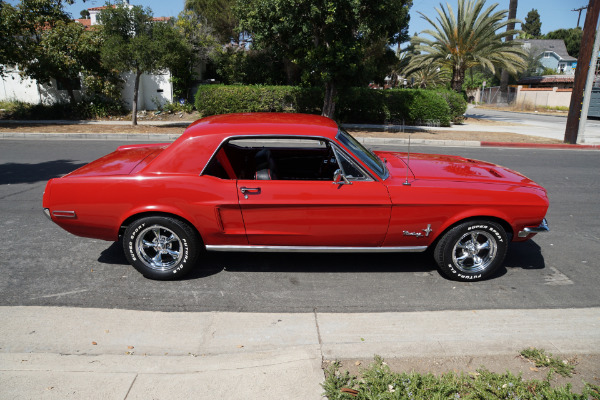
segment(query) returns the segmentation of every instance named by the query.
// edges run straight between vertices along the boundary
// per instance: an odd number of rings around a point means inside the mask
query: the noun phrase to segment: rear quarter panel
[[[183,218],[195,226],[207,244],[214,241],[223,241],[227,244],[247,244],[237,197],[236,182],[201,176],[169,174],[170,175],[142,176],[138,175],[122,176],[74,177],[52,179],[48,184],[44,198],[44,207],[52,210],[66,210],[75,211],[77,218],[63,218],[52,216],[53,221],[66,230],[79,236],[108,240],[117,240],[120,227],[128,217],[142,213],[168,213]],[[219,211],[218,219],[215,211],[218,207]]]

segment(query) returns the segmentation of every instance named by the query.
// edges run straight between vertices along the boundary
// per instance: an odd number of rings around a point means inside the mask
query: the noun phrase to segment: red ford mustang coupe
[[[503,262],[509,240],[524,241],[548,229],[545,216],[549,203],[545,189],[521,174],[491,163],[452,156],[369,151],[331,120],[320,116],[295,114],[232,114],[203,118],[190,125],[182,136],[171,144],[127,145],[67,175],[48,181],[43,198],[44,213],[56,224],[75,235],[112,241],[122,238],[125,255],[130,263],[147,278],[167,280],[182,276],[200,262],[204,251],[323,252],[422,252],[430,247],[442,273],[451,279],[467,281],[480,280],[490,276]]]

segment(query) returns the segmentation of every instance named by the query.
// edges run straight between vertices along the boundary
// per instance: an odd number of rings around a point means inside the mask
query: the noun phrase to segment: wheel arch
[[[514,235],[514,231],[511,225],[507,220],[500,217],[482,214],[483,215],[475,215],[457,219],[445,226],[443,230],[441,230],[433,241],[428,247],[429,249],[433,249],[441,239],[449,231],[455,227],[466,222],[478,220],[483,220],[492,222],[496,223],[502,227],[508,236],[511,237]],[[511,241],[509,237],[509,243]]]
[[[176,219],[190,226],[197,235],[201,242],[203,243],[201,234],[195,225],[188,219],[176,213],[163,211],[152,211],[140,211],[132,214],[124,220],[121,224],[119,228],[118,234],[119,238],[122,237],[125,231],[130,224],[139,219],[149,217],[166,217]]]

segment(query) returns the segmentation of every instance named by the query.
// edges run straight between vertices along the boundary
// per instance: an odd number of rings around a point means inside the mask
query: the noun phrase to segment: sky
[[[533,8],[537,9],[542,23],[541,30],[543,34],[561,28],[576,28],[579,12],[570,11],[587,5],[589,0],[518,0],[517,18],[524,21],[527,14]],[[433,19],[437,14],[434,8],[439,8],[441,2],[445,6],[447,1],[456,11],[457,0],[414,0],[410,11],[411,19],[409,25],[409,32],[411,36],[429,28],[428,23],[422,19],[418,11]],[[156,17],[163,16],[177,16],[183,9],[185,0],[130,0],[130,4],[150,7]],[[105,5],[105,0],[76,0],[73,5],[65,7],[66,11],[72,14],[73,18],[78,18],[81,10]],[[485,3],[490,4],[499,3],[498,9],[508,9],[510,0],[489,0]],[[585,19],[585,9],[581,14],[580,26],[583,26]],[[17,4],[19,0],[8,0],[12,5]]]

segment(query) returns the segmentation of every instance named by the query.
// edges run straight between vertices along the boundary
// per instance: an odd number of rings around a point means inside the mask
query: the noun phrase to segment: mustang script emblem
[[[403,231],[403,234],[406,236],[427,237],[428,237],[431,232],[432,232],[431,226],[432,225],[428,224],[426,229],[421,230],[424,232],[415,232]]]

